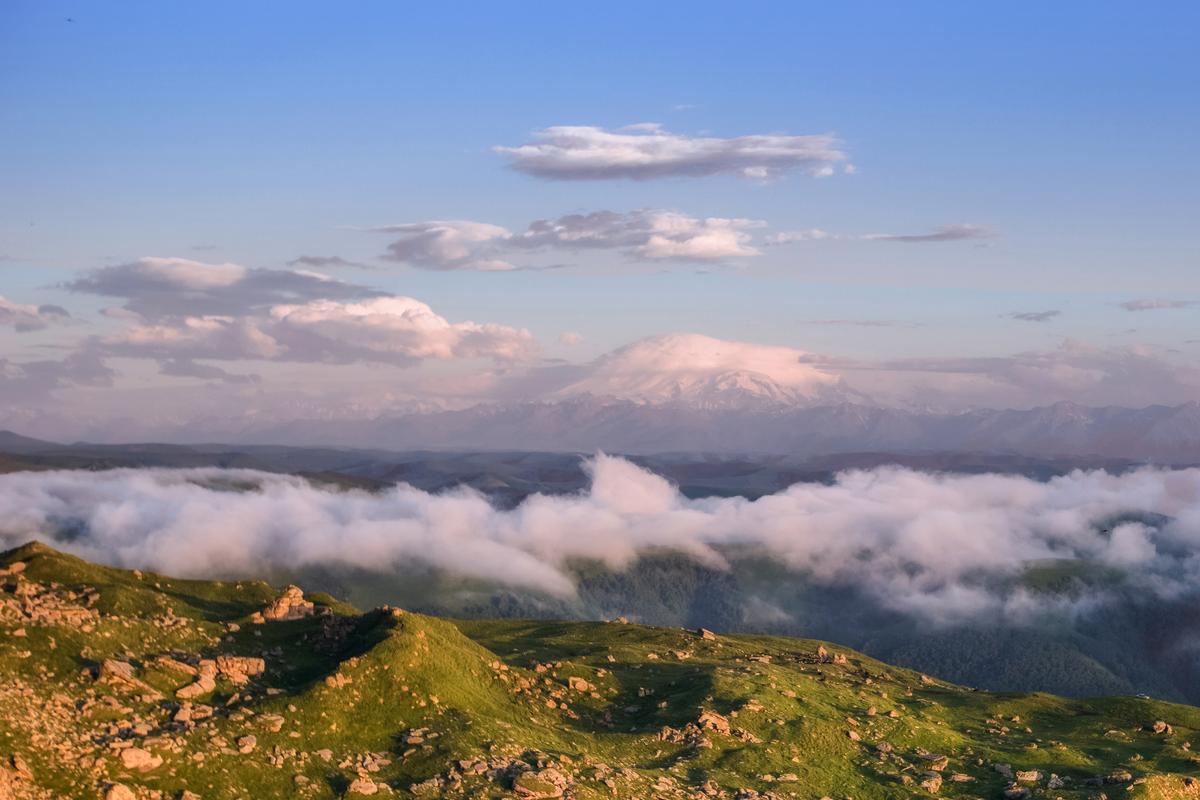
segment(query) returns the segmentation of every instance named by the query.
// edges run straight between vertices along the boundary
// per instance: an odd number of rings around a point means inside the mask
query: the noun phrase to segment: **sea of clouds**
[[[436,495],[402,484],[378,493],[325,489],[293,476],[217,468],[28,472],[0,476],[0,548],[36,538],[93,561],[196,577],[252,576],[270,569],[298,570],[313,565],[338,565],[398,574],[414,564],[514,588],[568,597],[575,591],[569,565],[573,559],[594,559],[621,570],[649,550],[676,550],[712,567],[724,568],[730,552],[764,552],[818,585],[859,587],[888,608],[934,621],[949,622],[1042,602],[1014,580],[1032,561],[1077,560],[1120,570],[1127,586],[1168,599],[1200,586],[1200,469],[1170,470],[1148,468],[1116,475],[1100,471],[1078,471],[1046,481],[1003,475],[931,474],[894,467],[841,473],[831,484],[804,483],[755,500],[721,497],[686,499],[665,479],[622,459],[601,454],[588,461],[591,488],[576,495],[533,495],[511,510],[494,507],[485,496],[465,488]]]

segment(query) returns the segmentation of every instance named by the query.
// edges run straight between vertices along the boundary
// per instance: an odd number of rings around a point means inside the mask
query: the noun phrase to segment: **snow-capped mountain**
[[[675,334],[646,338],[601,357],[584,368],[584,376],[550,394],[551,401],[582,397],[619,400],[648,405],[683,405],[695,408],[721,409],[810,406],[848,400],[857,396],[843,385],[840,378],[809,363],[810,354],[800,349],[722,340],[696,334]]]

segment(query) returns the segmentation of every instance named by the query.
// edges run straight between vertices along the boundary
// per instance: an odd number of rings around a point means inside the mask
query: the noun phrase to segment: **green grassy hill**
[[[457,622],[387,608],[361,613],[327,596],[284,592],[260,582],[189,581],[92,565],[37,544],[0,555],[0,798],[252,798],[297,797],[747,798],[1076,797],[1123,796],[1164,798],[1200,795],[1200,763],[1190,746],[1200,742],[1200,709],[1131,698],[1070,701],[1047,695],[981,693],[884,664],[832,644],[774,637],[714,635],[691,630],[622,624],[477,620]]]

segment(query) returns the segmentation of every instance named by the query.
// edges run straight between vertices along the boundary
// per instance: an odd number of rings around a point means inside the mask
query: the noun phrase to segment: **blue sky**
[[[339,269],[336,278],[419,299],[444,317],[528,328],[547,357],[582,361],[644,336],[681,331],[788,346],[848,359],[991,356],[1053,348],[1067,338],[1105,347],[1148,345],[1194,355],[1200,293],[1195,226],[1200,204],[1197,6],[1192,3],[629,3],[575,4],[312,2],[99,3],[8,0],[0,10],[0,290],[12,303],[66,306],[75,321],[24,334],[0,328],[4,357],[20,363],[125,325],[97,313],[115,301],[58,287],[84,272],[153,255],[282,270],[299,255],[340,256],[372,267]],[[754,258],[640,263],[615,250],[542,253],[531,261],[570,264],[562,269],[497,273],[426,269],[380,260],[390,237],[356,228],[431,220],[473,220],[520,232],[532,221],[594,210],[672,209],[691,216],[761,220]],[[582,125],[612,130],[647,121],[686,137],[836,134],[856,172],[817,179],[796,170],[766,182],[724,175],[646,180],[545,180],[516,171],[493,147],[521,145],[551,126]],[[987,238],[917,243],[857,239],[869,234],[919,235],[958,223],[984,226]],[[761,247],[769,233],[816,228],[844,238]],[[1138,299],[1166,299],[1181,307],[1132,313],[1117,304]],[[1004,314],[1058,310],[1047,322],[1025,322]],[[566,330],[581,332],[583,343],[567,349],[556,340]],[[832,320],[903,325],[816,324]]]

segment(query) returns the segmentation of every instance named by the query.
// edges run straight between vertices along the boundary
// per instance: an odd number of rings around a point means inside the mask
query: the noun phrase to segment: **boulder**
[[[121,784],[110,784],[103,795],[104,800],[136,800],[136,795],[131,789]]]
[[[567,783],[566,777],[552,767],[537,771],[525,772],[517,776],[513,784],[513,791],[519,797],[529,800],[539,800],[562,797]]]
[[[180,699],[189,700],[214,691],[216,687],[217,666],[214,660],[204,659],[199,662],[195,682],[176,691],[176,697]]]
[[[372,780],[364,776],[361,776],[352,781],[346,791],[347,796],[373,796],[379,792],[379,786]]]
[[[120,758],[124,768],[143,772],[152,770],[160,766],[163,762],[162,758],[138,747],[131,747],[120,751]]]
[[[251,678],[262,674],[265,670],[265,662],[263,658],[223,655],[217,657],[215,661],[217,671],[233,683],[240,685],[247,683]]]
[[[941,775],[937,772],[932,771],[928,771],[922,774],[920,782],[920,787],[931,793],[936,793],[940,790],[943,780]]]
[[[705,709],[701,711],[696,723],[702,728],[709,729],[727,735],[731,734],[731,727],[727,718],[720,714],[711,710]]]

